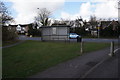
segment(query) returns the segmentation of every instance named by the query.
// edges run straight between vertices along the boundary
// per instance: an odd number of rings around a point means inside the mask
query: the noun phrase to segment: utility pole
[[[2,18],[3,20],[3,13],[4,12],[0,11],[0,27],[4,26],[3,25],[2,22],[3,24]]]
[[[120,0],[118,3],[118,21],[120,24]]]

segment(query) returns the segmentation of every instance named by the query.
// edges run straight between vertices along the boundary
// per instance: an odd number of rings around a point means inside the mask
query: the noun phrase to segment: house
[[[102,29],[106,29],[104,28],[108,27],[108,25],[112,22],[110,21],[101,21],[100,29],[101,28]]]
[[[29,29],[28,24],[19,24],[18,28],[20,28],[19,34],[20,33],[24,33],[28,32]]]
[[[14,25],[10,25],[9,23],[8,28],[9,29],[15,30],[17,33],[24,33],[28,31],[28,24],[20,25],[22,24]]]
[[[101,29],[106,29],[104,28],[112,26],[112,29],[115,30],[117,29],[117,25],[119,24],[118,21],[113,20],[111,21],[101,21],[101,26],[100,24]]]
[[[93,36],[98,36],[98,30],[96,29],[90,29],[92,37]]]
[[[117,24],[118,25],[119,24],[118,21],[113,20],[111,21],[101,21],[99,25],[98,23],[96,27],[92,27],[88,26],[90,27],[91,35],[96,36],[98,35],[98,31],[101,31],[99,30],[104,29],[108,27],[112,26],[112,30],[117,30],[118,28]]]
[[[114,20],[106,27],[112,26],[113,31],[114,30],[117,30],[118,28],[118,23],[119,25],[118,21],[114,21]]]
[[[29,24],[19,24],[17,27],[17,32],[20,33],[28,33],[29,28],[31,27],[33,29],[39,25],[31,23]]]
[[[42,36],[41,37],[42,41],[68,41],[69,39],[69,27],[71,26],[63,25],[55,25],[51,26],[45,26],[41,27],[42,32]]]

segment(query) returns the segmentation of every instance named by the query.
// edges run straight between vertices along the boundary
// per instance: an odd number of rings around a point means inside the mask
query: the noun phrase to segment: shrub
[[[8,29],[8,27],[2,27],[2,41],[9,41],[16,40],[18,35],[17,34],[15,30],[11,28],[12,29]]]
[[[113,30],[113,26],[106,27],[105,29],[101,29],[100,31],[100,35],[103,37],[118,37],[120,34],[120,25],[119,25],[115,27],[117,27],[117,29],[115,30]]]
[[[28,35],[37,36],[41,36],[41,31],[37,29],[31,29],[29,30],[28,31]]]

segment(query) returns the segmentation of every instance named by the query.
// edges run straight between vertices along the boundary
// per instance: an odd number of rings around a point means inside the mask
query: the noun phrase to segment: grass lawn
[[[32,75],[36,73],[44,70],[61,62],[63,62],[76,57],[79,56],[80,56],[80,43],[66,43],[58,42],[60,43],[54,42],[49,42],[31,41],[26,41],[23,43],[12,47],[6,48],[4,48],[3,51],[2,55],[3,61],[3,65],[2,63],[3,69],[3,78],[13,78],[26,77]],[[84,47],[85,53],[102,49],[109,46],[109,44],[107,43],[84,43]]]

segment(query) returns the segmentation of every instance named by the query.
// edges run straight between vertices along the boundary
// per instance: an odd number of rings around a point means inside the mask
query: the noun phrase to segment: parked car
[[[76,39],[78,38],[76,37],[81,37],[81,36],[75,33],[70,33],[69,36],[69,38]]]

